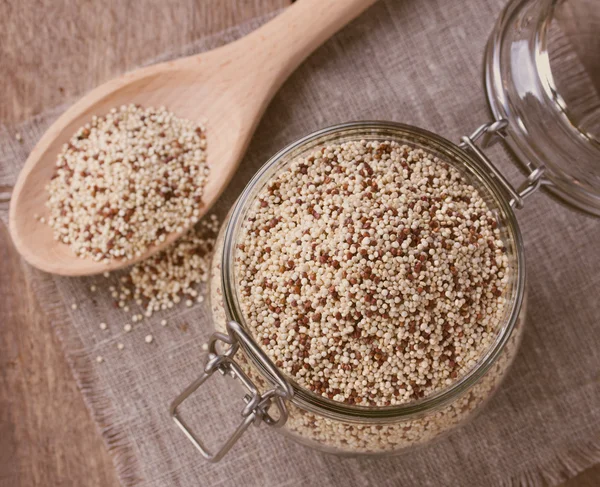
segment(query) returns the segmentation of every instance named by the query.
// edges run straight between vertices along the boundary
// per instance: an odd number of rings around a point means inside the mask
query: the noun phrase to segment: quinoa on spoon
[[[111,109],[138,103],[144,108],[165,106],[174,116],[195,123],[206,121],[206,164],[208,172],[202,194],[202,206],[194,217],[201,218],[216,200],[230,180],[265,109],[273,95],[293,70],[315,49],[338,30],[372,4],[376,0],[337,0],[324,3],[317,0],[300,0],[272,21],[242,39],[209,52],[136,70],[106,83],[90,92],[66,111],[47,131],[32,151],[19,177],[12,195],[9,218],[10,233],[18,251],[29,263],[44,271],[65,275],[89,275],[117,269],[129,265],[165,248],[190,227],[182,225],[142,251],[133,253],[132,258],[113,258],[107,259],[81,258],[72,248],[56,238],[55,232],[43,221],[49,217],[46,205],[48,197],[47,187],[56,170],[57,156],[67,142],[95,116],[106,116]]]

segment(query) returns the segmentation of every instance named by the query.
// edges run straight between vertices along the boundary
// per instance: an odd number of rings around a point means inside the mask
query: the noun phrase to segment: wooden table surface
[[[3,0],[0,8],[0,122],[11,125],[81,93],[175,46],[188,43],[200,37],[288,5],[291,0],[139,0],[135,2],[108,0],[93,2],[86,0],[55,0],[45,3],[39,0]],[[118,483],[110,458],[78,391],[58,342],[23,275],[23,263],[14,249],[5,226],[0,222],[0,463],[0,487],[73,485],[78,486],[112,486]],[[600,466],[585,472],[565,485],[572,487],[590,487],[600,484]],[[58,67],[51,52],[61,52],[61,62]],[[0,195],[9,192],[11,188],[0,188]],[[9,202],[0,200],[0,205],[7,206]]]

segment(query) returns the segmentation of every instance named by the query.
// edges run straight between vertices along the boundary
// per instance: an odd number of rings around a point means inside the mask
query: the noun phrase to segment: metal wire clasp
[[[516,189],[496,167],[484,153],[475,143],[481,138],[481,148],[489,147],[499,140],[504,139],[507,134],[508,120],[502,119],[494,122],[490,122],[482,125],[469,136],[465,136],[461,137],[460,148],[471,151],[485,166],[500,183],[511,197],[510,201],[510,205],[518,209],[522,208],[524,204],[524,200],[543,185],[551,184],[548,180],[544,178],[545,167],[541,166],[529,172],[526,180]]]
[[[173,402],[170,407],[170,414],[175,422],[206,460],[210,462],[218,462],[232,447],[245,431],[253,423],[258,424],[262,421],[273,427],[282,427],[287,420],[288,412],[285,400],[291,399],[293,395],[293,390],[291,386],[263,351],[256,345],[245,331],[237,322],[232,321],[227,324],[227,334],[221,333],[214,333],[211,337],[209,344],[209,357],[201,375],[180,394]],[[242,421],[233,433],[216,453],[211,453],[186,424],[177,411],[182,402],[198,389],[216,371],[225,376],[230,376],[239,380],[248,392],[244,397],[246,404],[241,413]],[[239,348],[241,342],[252,351],[275,383],[275,387],[265,392],[261,393],[249,377],[232,358]],[[269,412],[269,408],[273,403],[277,407],[278,415],[274,418]],[[217,346],[220,341],[225,345],[224,351],[219,352]]]

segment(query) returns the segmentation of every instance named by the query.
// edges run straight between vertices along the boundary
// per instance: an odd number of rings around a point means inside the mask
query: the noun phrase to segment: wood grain
[[[208,179],[202,197],[204,205],[199,208],[201,217],[210,209],[230,181],[267,106],[281,85],[303,60],[332,35],[372,4],[376,0],[301,0],[242,39],[203,53],[141,68],[110,80],[87,93],[65,111],[44,134],[29,155],[13,191],[10,208],[9,227],[13,243],[25,260],[37,268],[51,273],[72,276],[96,274],[121,268],[144,259],[168,247],[188,229],[183,227],[130,260],[113,259],[106,263],[89,259],[81,259],[67,246],[54,239],[52,228],[31,216],[36,214],[48,218],[46,187],[55,171],[57,155],[77,130],[94,116],[107,114],[113,107],[134,103],[147,107],[164,105],[179,117],[199,122],[206,119]]]
[[[17,122],[89,89],[175,46],[287,5],[290,0],[155,0],[90,2],[86,0],[56,0],[51,3],[40,0],[8,0],[0,3],[0,117],[0,121],[8,124]],[[82,486],[107,486],[118,485],[112,464],[73,380],[56,338],[23,277],[23,263],[12,245],[6,229],[0,224],[0,444],[0,487],[77,485]],[[596,466],[566,483],[566,487],[596,487],[600,482],[600,467]],[[61,66],[55,66],[49,53],[59,49],[64,57]]]
[[[23,276],[23,264],[15,250],[4,227],[0,227],[0,261],[2,265],[0,276],[0,291],[3,301],[0,311],[2,330],[0,334],[0,486],[66,485],[71,478],[73,485],[115,485],[116,480],[111,461],[88,413],[62,353],[57,338],[48,324]]]
[[[92,1],[82,0],[7,0],[0,3],[0,73],[2,84],[0,95],[0,120],[4,123],[23,120],[47,108],[61,104],[65,99],[82,94],[126,71],[169,50],[172,46],[178,46],[290,4],[290,0],[179,0],[175,1],[141,0],[130,2],[119,0]],[[57,65],[54,53],[61,52],[61,63]]]
[[[175,46],[288,5],[289,0],[217,0],[165,2],[161,0],[145,0],[137,2],[70,0],[52,2],[51,7],[43,6],[42,0],[11,0],[0,4],[0,92],[0,122],[8,124],[15,123],[78,94]],[[24,264],[15,250],[5,227],[0,223],[0,430],[0,487],[79,485],[84,486],[110,486],[118,484],[111,460],[91,419],[73,379],[58,342],[28,286],[23,273]],[[65,64],[57,66],[50,62],[49,52],[61,48]]]

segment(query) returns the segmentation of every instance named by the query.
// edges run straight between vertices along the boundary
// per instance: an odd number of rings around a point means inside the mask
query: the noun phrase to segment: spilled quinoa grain
[[[495,340],[504,317],[510,268],[496,218],[476,189],[465,181],[455,168],[424,151],[392,142],[353,141],[322,148],[308,157],[297,159],[267,183],[248,212],[236,249],[236,274],[240,289],[242,310],[251,332],[277,366],[301,386],[333,400],[350,404],[381,406],[404,404],[445,388],[470,371]]]
[[[164,241],[169,233],[192,227],[200,219],[203,193],[208,174],[206,159],[206,138],[204,128],[196,123],[176,117],[164,108],[143,108],[134,104],[112,109],[106,116],[94,116],[90,122],[79,129],[58,155],[55,173],[47,187],[49,216],[46,221],[53,230],[55,239],[68,245],[80,258],[90,258],[96,261],[108,261],[115,258],[128,260],[139,256],[153,244]]]
[[[220,222],[215,214],[205,217],[190,231],[164,250],[132,266],[126,275],[120,278],[119,290],[114,290],[112,294],[118,307],[125,309],[127,302],[132,300],[144,308],[145,317],[150,317],[154,312],[169,309],[183,301],[189,306],[200,296],[197,286],[207,281],[210,269],[210,263]],[[134,322],[142,319],[142,314],[131,317]]]

